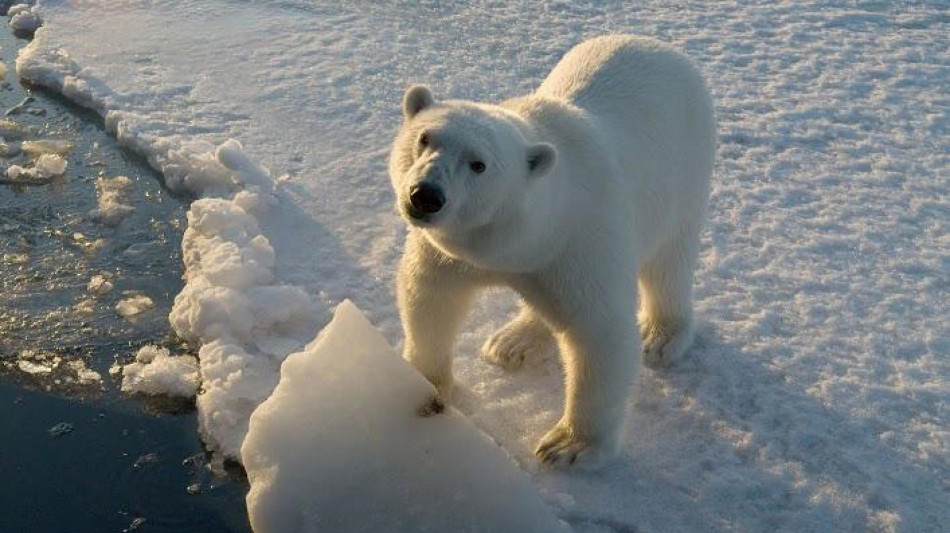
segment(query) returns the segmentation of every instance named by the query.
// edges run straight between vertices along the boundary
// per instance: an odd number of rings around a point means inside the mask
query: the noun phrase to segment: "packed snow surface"
[[[277,0],[248,3],[235,0],[44,0],[37,9],[46,23],[17,62],[19,73],[99,112],[120,141],[145,155],[175,189],[206,197],[193,205],[187,285],[173,318],[176,328],[202,342],[201,375],[210,393],[198,396],[203,433],[213,446],[237,452],[251,410],[276,385],[279,360],[311,339],[327,316],[304,311],[306,302],[355,301],[395,347],[401,336],[392,288],[404,234],[386,175],[386,156],[400,117],[399,100],[409,83],[429,82],[437,96],[495,101],[533,90],[565,51],[585,38],[613,31],[650,36],[672,43],[698,61],[716,98],[721,141],[696,286],[699,339],[682,364],[666,372],[643,370],[633,390],[623,455],[613,467],[596,476],[555,475],[535,470],[532,446],[561,413],[561,377],[556,359],[535,360],[514,374],[489,366],[476,357],[479,345],[515,311],[513,297],[494,293],[480,300],[456,348],[457,407],[512,455],[561,515],[579,530],[698,531],[942,531],[950,520],[950,141],[950,20],[942,3],[871,2],[677,3],[526,2],[492,3],[359,3]],[[250,291],[256,287],[281,287],[262,310]],[[18,134],[0,120],[0,132],[8,141]],[[242,142],[220,154],[216,150],[232,137]],[[286,310],[287,326],[269,313]]]
[[[186,397],[194,397],[199,383],[198,363],[195,357],[187,355],[177,356],[172,356],[167,348],[150,345],[146,345],[139,349],[133,362],[123,366],[121,391],[129,394],[138,393],[149,395],[164,395]]]
[[[340,531],[443,532],[508,531],[550,533],[568,530],[542,502],[528,478],[494,442],[453,409],[435,417],[421,418],[416,411],[436,394],[434,388],[386,343],[355,305],[346,300],[338,306],[332,322],[309,347],[287,358],[281,367],[279,384],[270,397],[254,411],[241,456],[252,487],[246,499],[252,527],[259,533]]]

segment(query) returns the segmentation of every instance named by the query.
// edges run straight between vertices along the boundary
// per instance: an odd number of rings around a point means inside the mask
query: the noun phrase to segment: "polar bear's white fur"
[[[673,363],[693,342],[691,284],[715,152],[715,123],[711,98],[700,73],[685,56],[654,40],[609,35],[584,42],[569,52],[534,93],[495,105],[437,99],[423,86],[410,87],[404,98],[404,122],[393,146],[389,169],[399,210],[411,225],[398,278],[398,299],[405,335],[404,356],[435,385],[443,400],[450,397],[452,384],[451,353],[457,331],[478,288],[501,284],[515,289],[525,300],[520,314],[485,343],[484,357],[507,367],[518,366],[525,356],[557,343],[566,373],[566,403],[561,420],[540,440],[536,453],[542,463],[558,467],[597,468],[617,452],[629,392],[638,368],[641,343],[645,362],[654,367]]]

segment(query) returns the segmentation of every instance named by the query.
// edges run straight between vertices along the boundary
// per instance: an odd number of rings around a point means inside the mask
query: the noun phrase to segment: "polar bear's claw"
[[[670,367],[678,361],[690,346],[693,340],[693,332],[691,326],[667,326],[648,323],[642,329],[642,347],[644,364],[651,369],[657,369]]]
[[[559,425],[553,428],[541,439],[535,452],[537,459],[543,466],[555,469],[595,470],[604,465],[609,458],[598,446],[589,440],[580,437],[567,426]]]
[[[440,414],[445,411],[445,405],[442,399],[438,396],[432,396],[416,410],[416,414],[421,417],[425,418]]]

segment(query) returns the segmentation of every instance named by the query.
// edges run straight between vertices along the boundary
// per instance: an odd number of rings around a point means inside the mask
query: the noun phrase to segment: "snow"
[[[6,177],[13,181],[27,181],[39,179],[38,175],[31,170],[18,165],[12,165],[6,169]]]
[[[41,26],[43,22],[39,15],[31,9],[33,8],[26,4],[18,4],[9,8],[7,13],[10,17],[9,24],[14,31],[30,35],[32,34]]]
[[[493,292],[479,301],[456,348],[457,408],[512,455],[556,512],[578,530],[698,531],[763,530],[939,531],[950,519],[950,419],[950,175],[948,23],[941,3],[855,2],[694,3],[640,2],[635,9],[618,3],[532,2],[492,3],[357,4],[283,0],[243,3],[230,0],[89,1],[46,0],[37,8],[46,22],[17,63],[18,73],[99,112],[122,143],[147,157],[174,189],[198,196],[190,223],[209,222],[189,240],[187,285],[172,323],[200,343],[201,384],[212,388],[197,398],[203,435],[215,449],[237,454],[250,413],[277,383],[280,360],[309,341],[326,319],[325,306],[350,298],[363,309],[393,347],[401,336],[392,288],[404,234],[386,176],[386,156],[400,117],[399,100],[409,83],[429,82],[438,96],[495,101],[532,90],[569,46],[603,32],[624,32],[658,37],[682,49],[702,66],[716,97],[721,146],[695,289],[700,338],[682,365],[665,372],[642,371],[633,390],[623,456],[597,477],[538,472],[531,451],[536,440],[560,415],[560,368],[552,358],[529,361],[523,370],[509,374],[478,359],[478,346],[514,312],[514,297]],[[264,308],[250,294],[257,288],[281,287]],[[236,153],[247,157],[238,173],[225,166]],[[229,138],[241,140],[242,148],[216,153]],[[17,131],[0,120],[0,135],[17,140]],[[295,299],[292,309],[272,303],[285,296]],[[269,313],[279,311],[291,320],[286,326]],[[226,258],[221,269],[209,257]]]
[[[2,257],[4,263],[16,265],[24,265],[29,263],[29,255],[24,253],[4,253]]]
[[[40,363],[36,363],[25,359],[22,359],[17,362],[19,370],[29,374],[48,374],[52,372],[52,366],[45,365]]]
[[[185,339],[202,342],[199,356],[204,393],[197,400],[201,431],[210,446],[230,457],[237,457],[251,412],[275,387],[281,359],[303,345],[314,330],[313,321],[321,319],[323,307],[298,287],[277,283],[274,273],[275,253],[266,236],[261,233],[258,220],[274,202],[272,190],[274,185],[268,171],[249,160],[238,142],[229,139],[213,152],[214,160],[200,155],[191,165],[173,164],[179,184],[196,193],[223,193],[234,188],[242,189],[226,198],[203,198],[193,202],[187,215],[188,225],[182,240],[186,285],[177,297],[169,318],[176,332]]]
[[[89,368],[83,359],[66,360],[62,357],[53,353],[30,350],[23,350],[18,355],[15,366],[22,372],[33,375],[48,375],[56,373],[55,383],[78,383],[82,385],[99,385],[102,379],[101,374]]]
[[[76,302],[73,308],[76,314],[88,315],[92,315],[95,311],[95,301],[91,299],[87,298]]]
[[[111,178],[100,177],[96,181],[98,207],[90,212],[90,217],[94,220],[110,226],[117,226],[136,210],[131,204],[130,196],[133,188],[133,182],[126,176],[118,176]]]
[[[67,366],[75,373],[76,377],[80,383],[87,384],[98,383],[103,379],[100,373],[87,367],[85,361],[80,359],[68,361]]]
[[[552,532],[568,530],[542,502],[528,478],[493,441],[453,408],[437,417],[420,418],[416,410],[435,394],[435,389],[388,345],[356,307],[346,300],[338,306],[333,319],[316,340],[303,351],[289,356],[281,367],[281,380],[271,396],[254,411],[241,455],[251,486],[247,499],[251,525],[257,532],[378,531],[491,531]]]
[[[134,294],[120,300],[115,307],[117,313],[124,318],[131,319],[140,314],[153,308],[154,304],[153,300],[146,295],[140,294]]]
[[[108,275],[104,274],[97,274],[91,278],[87,285],[87,290],[95,296],[100,296],[109,293],[114,287],[113,283],[109,279]]]
[[[20,146],[23,152],[38,156],[45,154],[55,154],[61,156],[65,155],[73,149],[73,144],[68,141],[48,139],[42,139],[44,140],[23,141]]]
[[[199,383],[198,363],[195,357],[187,355],[172,356],[167,348],[147,344],[138,350],[134,362],[123,365],[121,391],[128,394],[165,395],[190,398],[195,396]]]
[[[18,165],[11,165],[6,171],[7,176],[10,180],[17,181],[34,181],[38,180],[42,181],[57,176],[61,176],[66,170],[67,162],[64,158],[56,154],[48,153],[44,153],[37,158],[32,167],[25,167]]]
[[[10,158],[20,154],[21,153],[20,144],[16,142],[7,142],[0,137],[0,157]],[[3,70],[4,69],[0,68],[0,74],[3,74]],[[0,79],[2,79],[1,75]]]
[[[34,164],[37,173],[43,176],[58,176],[64,174],[67,166],[67,161],[60,155],[50,153],[46,153],[39,156]]]
[[[54,438],[58,438],[72,432],[74,428],[73,424],[65,422],[60,422],[51,427],[47,430],[50,436]]]
[[[6,14],[11,17],[18,15],[22,13],[28,12],[32,10],[32,6],[28,4],[24,3],[18,3],[20,4],[15,4],[7,8]]]

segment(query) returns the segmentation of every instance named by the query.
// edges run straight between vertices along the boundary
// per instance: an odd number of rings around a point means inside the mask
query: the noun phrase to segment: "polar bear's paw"
[[[653,369],[657,369],[669,367],[676,363],[692,344],[694,335],[693,328],[689,325],[648,321],[643,326],[641,330],[643,356],[645,365]]]
[[[542,323],[520,320],[516,319],[500,329],[482,346],[481,353],[483,358],[493,364],[509,370],[519,369],[523,365],[525,360],[531,358],[540,358],[552,350],[555,345],[554,338],[546,326]]]
[[[559,423],[549,431],[539,442],[535,454],[541,465],[553,469],[591,471],[597,470],[604,466],[614,455],[601,446],[580,436],[568,426]]]
[[[443,413],[445,409],[445,404],[441,397],[437,395],[435,395],[426,400],[424,403],[417,408],[416,413],[419,417],[428,418]]]
[[[435,389],[416,409],[416,415],[423,417],[431,417],[443,413],[452,400],[454,388],[454,382],[453,377],[450,376],[437,379],[431,377],[427,378]]]

